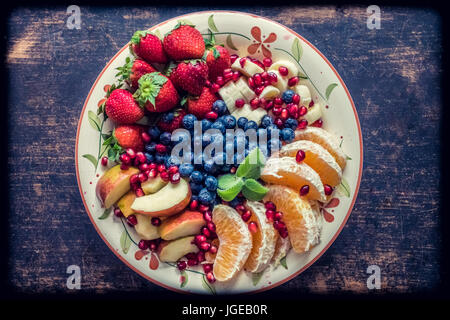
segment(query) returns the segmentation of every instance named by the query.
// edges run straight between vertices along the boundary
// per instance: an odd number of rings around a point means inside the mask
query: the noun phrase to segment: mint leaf
[[[254,148],[248,155],[244,160],[239,166],[235,174],[239,177],[258,179],[260,175],[261,169],[265,162],[265,158],[259,148]]]
[[[226,174],[221,176],[220,176],[218,180],[218,188],[221,189],[228,189],[234,185],[238,178],[233,174]]]
[[[254,179],[246,179],[244,186],[242,190],[243,195],[249,200],[254,201],[258,201],[262,200],[265,195],[269,190]]]
[[[244,181],[242,179],[238,178],[237,178],[234,184],[233,184],[228,188],[223,190],[221,189],[217,189],[217,194],[225,201],[230,201],[234,199],[239,193],[244,185]]]

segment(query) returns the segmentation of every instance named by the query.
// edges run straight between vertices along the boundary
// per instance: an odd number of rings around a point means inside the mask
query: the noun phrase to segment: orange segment
[[[213,274],[218,281],[226,281],[231,279],[241,270],[249,255],[252,247],[252,237],[246,223],[242,219],[238,212],[234,209],[228,206],[222,205],[218,205],[214,207],[213,214],[213,221],[216,226],[216,231],[220,244],[215,260],[213,268]]]
[[[265,207],[262,203],[254,201],[246,201],[246,208],[252,212],[252,216],[247,223],[254,222],[259,226],[257,232],[252,233],[252,249],[244,266],[244,270],[251,272],[259,272],[265,269],[269,264],[275,250],[275,245],[277,240],[278,234],[272,224],[267,218],[265,212],[266,211]]]
[[[316,143],[320,145],[330,153],[335,159],[337,163],[338,163],[342,170],[344,170],[346,163],[346,156],[341,149],[337,140],[335,136],[325,130],[321,128],[308,126],[304,129],[298,130],[295,131],[295,136],[294,141],[301,140],[308,140]]]
[[[322,222],[319,211],[316,208],[316,203],[312,207],[309,201],[305,198],[300,196],[297,191],[288,187],[277,185],[268,186],[269,191],[264,198],[264,202],[273,201],[279,211],[283,212],[283,221],[287,228],[291,244],[295,252],[300,253],[306,252],[319,242],[320,233]]]
[[[302,149],[305,153],[305,157],[303,161],[318,173],[323,184],[327,184],[333,187],[340,183],[342,176],[342,172],[341,168],[332,155],[320,145],[311,141],[305,140],[300,140],[289,144],[287,144],[280,149],[280,156],[287,156],[295,158],[298,151]]]
[[[286,157],[279,158],[271,157],[267,161],[261,175],[262,180],[268,183],[279,184],[292,187],[299,192],[303,185],[309,185],[309,191],[306,195],[307,198],[313,200],[325,201],[326,197],[325,197],[323,185],[319,175],[310,167],[304,163],[297,163],[294,158]]]
[[[291,247],[289,236],[285,238],[283,238],[280,236],[278,236],[277,241],[275,247],[275,251],[271,261],[274,267],[277,267],[279,264],[281,259],[286,256],[288,252]]]

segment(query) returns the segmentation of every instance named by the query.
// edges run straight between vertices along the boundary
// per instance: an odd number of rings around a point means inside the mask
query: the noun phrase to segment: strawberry
[[[148,31],[136,31],[132,37],[130,42],[131,50],[138,56],[150,63],[158,63],[165,64],[168,60],[161,41],[157,36]]]
[[[129,85],[135,89],[138,87],[138,81],[142,75],[149,73],[156,72],[156,70],[149,64],[143,60],[139,59],[135,59],[133,62],[128,56],[126,62],[122,67],[116,69],[120,71],[115,76],[120,78],[118,80],[127,82]]]
[[[201,94],[206,82],[208,75],[208,68],[206,64],[203,60],[192,60],[188,61],[184,61],[179,63],[175,66],[169,67],[170,78],[175,87],[186,91],[190,94],[197,96]]]
[[[213,103],[218,99],[215,94],[211,92],[209,88],[204,87],[202,92],[200,96],[196,98],[190,97],[187,98],[187,104],[188,112],[194,114],[199,120],[205,117],[207,113],[211,111]]]
[[[108,117],[114,122],[118,124],[130,124],[134,123],[139,120],[145,115],[143,110],[134,99],[132,93],[126,90],[122,89],[114,89],[109,96],[105,104],[105,111]]]
[[[163,117],[159,120],[158,125],[159,128],[163,131],[168,132],[172,132],[182,126],[182,121],[185,115],[186,115],[186,111],[183,109],[176,109],[172,114],[173,118],[169,121],[165,118],[169,118],[167,117]]]
[[[118,144],[124,149],[131,148],[136,152],[143,151],[144,147],[144,143],[141,136],[144,131],[145,131],[145,127],[138,125],[119,125],[114,129],[113,135]]]
[[[170,110],[178,104],[179,100],[178,94],[170,79],[159,72],[154,72],[143,75],[138,82],[138,88],[133,96],[141,107],[145,107],[150,112],[164,112]]]
[[[163,42],[163,46],[165,51],[169,57],[173,60],[178,61],[192,59],[197,59],[202,58],[205,50],[205,44],[201,33],[190,25],[185,25],[178,23],[172,31],[165,35]]]
[[[223,70],[231,68],[231,62],[230,55],[227,49],[219,45],[214,45],[208,52],[206,57],[206,61],[208,68],[209,75],[209,79],[211,82],[215,82],[217,77],[223,75]]]

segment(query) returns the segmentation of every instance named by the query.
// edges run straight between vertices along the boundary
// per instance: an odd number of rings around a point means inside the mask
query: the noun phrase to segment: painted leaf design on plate
[[[280,264],[287,270],[288,268],[286,260],[287,256],[285,256],[280,260]]]
[[[98,162],[97,157],[96,159],[93,155],[89,154],[85,154],[81,156],[87,159],[94,165],[95,169],[97,168],[97,164]]]
[[[334,88],[338,86],[338,84],[337,83],[333,83],[327,86],[329,87],[326,88],[325,97],[326,95],[326,100],[328,100],[331,93],[334,89]]]
[[[112,208],[111,208],[104,210],[103,214],[98,218],[98,219],[102,220],[107,218],[110,214],[112,210]]]
[[[299,62],[301,58],[303,53],[303,49],[300,42],[298,38],[295,38],[292,44],[291,49],[292,54],[296,61]]]
[[[124,230],[121,235],[120,240],[120,244],[123,252],[126,254],[128,253],[131,243],[131,239],[127,231],[125,230]]]
[[[232,40],[232,39],[231,35],[228,35],[226,39],[226,43],[229,48],[233,50],[238,51],[237,47],[234,44]]]
[[[205,275],[203,275],[202,278],[202,284],[203,288],[204,288],[212,294],[215,295],[216,293],[215,288],[211,285],[209,284],[208,280],[207,280]]]
[[[351,190],[349,185],[345,178],[343,177],[340,184],[336,188],[338,192],[347,197],[350,197],[350,192]]]
[[[255,287],[260,281],[265,270],[263,271],[262,271],[258,273],[252,273],[252,282]]]
[[[88,120],[92,128],[93,128],[98,131],[100,131],[100,121],[98,117],[94,112],[89,110],[88,113]]]
[[[219,32],[215,24],[213,15],[210,15],[208,19],[208,25],[210,30],[214,32]]]
[[[180,284],[180,288],[182,288],[186,286],[188,282],[188,275],[186,271],[184,270],[183,270],[179,273],[181,273],[180,279],[181,283]]]

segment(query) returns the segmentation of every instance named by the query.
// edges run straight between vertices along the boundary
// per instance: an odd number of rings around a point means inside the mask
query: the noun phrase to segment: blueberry
[[[212,110],[212,111],[216,112],[219,116],[224,114],[226,112],[227,108],[227,107],[224,101],[222,100],[217,100],[213,103]]]
[[[296,129],[298,125],[298,121],[296,119],[292,118],[289,118],[285,121],[284,126],[287,128],[292,128],[290,129],[294,130]]]
[[[202,190],[203,186],[201,183],[190,182],[190,184],[191,190],[193,194],[200,194],[198,193]]]
[[[241,203],[241,202],[240,198],[236,197],[234,199],[229,202],[229,205],[234,208],[235,207]]]
[[[210,160],[207,161],[206,160],[203,166],[204,171],[211,174],[215,173],[216,169],[216,167],[214,161]]]
[[[230,172],[232,165],[228,164],[223,164],[225,165],[221,166],[221,171],[225,173],[226,173]]]
[[[218,184],[218,183],[217,179],[213,176],[207,176],[205,179],[205,184],[206,188],[210,191],[216,191]]]
[[[261,121],[261,125],[263,128],[267,128],[269,125],[273,123],[273,121],[271,117],[267,115],[263,116],[263,117]]]
[[[197,117],[195,115],[191,114],[188,114],[184,116],[182,121],[183,127],[189,130],[194,128],[194,124],[196,120],[197,122]]]
[[[212,122],[206,119],[203,119],[201,122],[202,128],[202,132],[204,132],[211,128]]]
[[[226,129],[234,129],[236,126],[236,120],[234,116],[230,115],[226,115],[223,119],[222,123],[223,122]]]
[[[252,120],[250,121],[248,121],[245,126],[244,129],[246,131],[250,129],[256,129],[254,130],[258,129],[258,126],[256,122]]]
[[[216,142],[214,143],[219,143],[221,147],[223,144],[223,135],[221,134],[212,134],[211,137],[210,143]]]
[[[175,140],[172,141],[173,145],[176,145],[181,142],[186,142],[191,141],[191,136],[185,131],[177,131],[176,135],[175,136]]]
[[[168,156],[165,160],[165,165],[167,168],[171,166],[178,166],[180,163],[180,159],[177,157],[172,156]]]
[[[165,159],[165,156],[157,153],[155,156],[155,162],[159,164],[160,164],[164,163]]]
[[[203,174],[199,171],[193,171],[190,175],[190,180],[195,183],[201,183],[203,180]]]
[[[217,121],[213,123],[211,127],[212,129],[216,129],[220,131],[221,131],[222,134],[225,134],[226,129],[224,125],[221,121]]]
[[[191,197],[191,201],[198,200],[198,195],[192,195]]]
[[[268,138],[269,139],[273,137],[274,137],[278,138],[280,134],[280,131],[276,125],[272,124],[267,128],[267,132]]]
[[[154,141],[158,141],[159,137],[161,133],[159,129],[157,129],[159,128],[155,126],[148,128],[148,133]]]
[[[163,132],[160,136],[160,142],[165,145],[169,145],[171,141],[171,133],[167,132]]]
[[[282,100],[286,103],[291,103],[292,101],[292,99],[295,94],[295,92],[291,90],[285,90],[287,91],[283,92],[282,96]]]
[[[188,163],[184,163],[179,166],[179,172],[182,177],[189,177],[193,171],[194,169],[193,165]]]
[[[294,131],[290,128],[285,128],[281,130],[280,135],[281,139],[286,142],[290,142],[294,139],[295,135]]]
[[[202,204],[207,205],[211,204],[214,200],[212,195],[206,188],[202,188],[204,189],[201,189],[198,195],[199,200]]]
[[[278,139],[271,139],[269,142],[268,147],[270,155],[271,154],[276,151],[278,151],[281,147],[282,145],[280,140]]]
[[[213,159],[215,163],[221,166],[222,165],[226,163],[226,154],[222,152],[218,152],[218,153],[214,155],[214,159]]]
[[[174,117],[174,113],[172,112],[168,113],[165,113],[162,118],[162,121],[166,123],[171,123],[173,121]]]
[[[194,167],[197,168],[202,168],[204,161],[203,155],[204,154],[200,153],[196,155],[194,155]]]
[[[151,142],[147,145],[145,146],[145,150],[150,153],[154,153],[155,152],[155,148],[157,143],[152,141],[153,142]]]
[[[144,154],[147,160],[147,164],[148,163],[154,162],[155,158],[154,155],[147,152],[145,153]]]
[[[237,126],[242,129],[244,129],[246,124],[247,124],[248,120],[248,119],[244,117],[240,117],[237,121]]]

